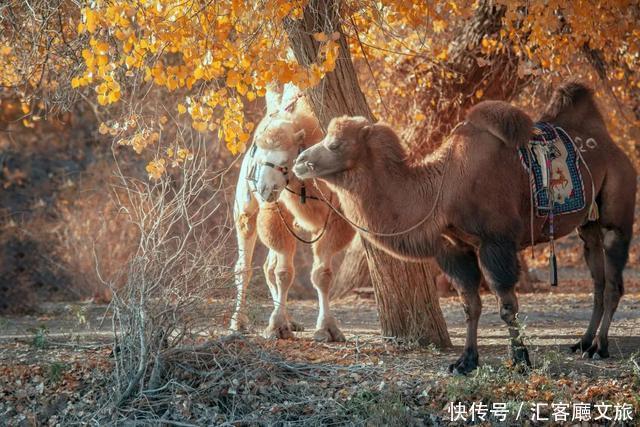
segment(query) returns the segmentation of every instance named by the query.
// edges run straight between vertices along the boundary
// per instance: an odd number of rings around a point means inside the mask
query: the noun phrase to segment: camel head
[[[305,137],[305,130],[296,131],[292,121],[267,117],[265,125],[258,128],[254,137],[254,142],[248,154],[252,159],[252,163],[248,177],[250,187],[260,200],[267,202],[274,202],[287,185],[289,180],[289,172],[297,155]]]
[[[373,126],[370,121],[363,117],[355,117],[343,116],[334,119],[330,122],[326,135],[323,140],[302,152],[296,159],[293,169],[296,176],[300,179],[335,177],[354,168],[357,163],[365,154],[367,150],[367,141]]]

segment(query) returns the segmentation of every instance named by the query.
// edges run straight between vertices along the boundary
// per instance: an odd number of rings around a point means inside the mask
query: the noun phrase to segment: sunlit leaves
[[[171,0],[163,1],[95,0],[91,7],[82,9],[82,21],[78,27],[79,32],[88,35],[89,44],[82,52],[85,68],[82,74],[75,77],[71,83],[74,88],[90,85],[95,88],[97,101],[101,106],[116,103],[122,96],[123,88],[135,83],[140,75],[145,83],[184,94],[184,101],[177,106],[179,114],[190,114],[192,128],[200,132],[214,131],[232,153],[241,152],[249,139],[253,126],[244,119],[245,103],[264,95],[267,84],[293,82],[303,89],[317,85],[325,74],[333,70],[339,53],[338,34],[316,34],[320,47],[317,62],[307,68],[299,65],[288,51],[288,46],[283,27],[283,19],[300,19],[306,1],[272,1],[257,4],[253,1],[231,0],[204,3],[198,0]]]
[[[162,158],[160,159],[156,159],[150,162],[146,166],[146,170],[148,174],[150,179],[158,179],[165,173],[166,169],[166,160]]]

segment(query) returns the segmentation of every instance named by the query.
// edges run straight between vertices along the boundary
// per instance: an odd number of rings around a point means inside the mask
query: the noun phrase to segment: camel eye
[[[337,141],[335,141],[330,144],[329,144],[327,148],[331,151],[337,151],[340,147],[341,144]]]

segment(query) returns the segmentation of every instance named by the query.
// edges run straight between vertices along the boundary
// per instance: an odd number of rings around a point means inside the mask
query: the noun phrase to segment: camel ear
[[[364,125],[360,130],[358,136],[359,141],[366,141],[369,137],[371,133],[372,129],[372,125]]]
[[[300,130],[294,134],[294,138],[296,142],[296,143],[301,144],[304,139],[306,135],[305,131],[306,130],[302,129]]]

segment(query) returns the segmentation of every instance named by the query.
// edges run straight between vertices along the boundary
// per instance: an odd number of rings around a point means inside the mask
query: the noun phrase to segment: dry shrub
[[[108,388],[114,392],[102,397],[104,405],[95,416],[99,418],[105,415],[104,409],[122,418],[138,418],[138,400],[170,386],[173,380],[166,366],[166,358],[178,349],[192,345],[212,333],[213,328],[220,325],[231,308],[215,301],[221,298],[228,302],[233,280],[228,254],[231,233],[229,213],[223,185],[223,177],[227,169],[214,171],[209,167],[203,137],[192,137],[181,146],[187,146],[194,155],[171,174],[165,174],[156,180],[130,178],[118,169],[118,182],[113,192],[115,202],[123,218],[136,228],[136,238],[132,243],[135,249],[120,274],[108,279],[100,277],[113,291],[112,309],[113,317],[115,369]]]

